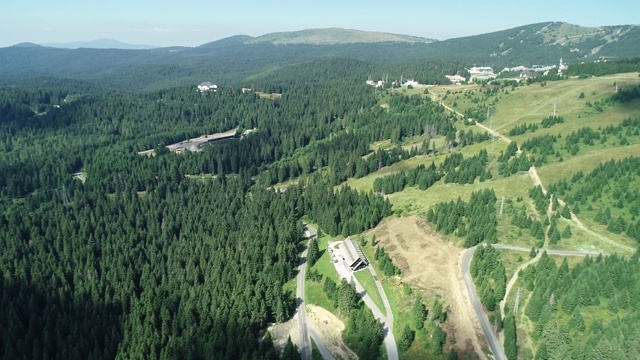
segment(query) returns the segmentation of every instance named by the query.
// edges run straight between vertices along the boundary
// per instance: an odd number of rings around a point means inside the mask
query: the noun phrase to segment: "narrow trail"
[[[541,257],[543,252],[564,256],[593,256],[594,252],[582,251],[573,251],[549,250],[548,227],[545,233],[545,242],[542,248],[534,258],[520,265],[509,280],[506,289],[504,298],[499,304],[502,317],[505,316],[504,312],[505,306],[508,300],[508,296],[518,279],[518,273],[523,269],[537,262]],[[496,359],[503,358],[502,349],[499,345],[498,341],[486,322],[486,315],[479,304],[474,304],[476,314],[482,326],[485,336]],[[584,226],[572,211],[570,220],[575,226],[597,238],[607,243],[629,251],[635,251],[631,247],[618,243],[606,237],[591,230]],[[534,165],[532,165],[528,171],[530,177],[535,186],[540,186],[544,194],[548,194],[540,178]],[[483,129],[496,138],[509,144],[512,140],[500,133],[476,121],[475,125]],[[461,265],[463,276],[470,276],[465,270],[465,265],[468,272],[468,267],[475,248],[464,250],[463,262]],[[472,300],[477,300],[477,296],[474,285],[470,279],[465,278],[469,294]],[[553,195],[550,195],[550,203],[546,214],[550,219],[553,214]],[[464,115],[441,102],[440,103],[444,108],[464,118]],[[522,249],[515,247],[497,245],[505,249],[520,251],[530,251],[527,249]],[[559,203],[564,207],[564,202],[560,199],[556,197]],[[522,152],[519,146],[516,154],[520,155]]]
[[[624,250],[633,252],[635,249],[631,247],[621,244],[591,230],[584,225],[572,211],[570,220],[576,227],[606,243]],[[536,168],[532,165],[528,172],[534,184],[535,185],[540,186],[544,194],[548,194],[537,172]],[[496,131],[487,127],[480,123],[476,122],[476,126],[480,127],[488,132],[493,136],[507,143],[513,142],[512,140]],[[463,117],[463,114],[448,106],[441,102],[441,105],[448,110]],[[559,198],[557,198],[559,203],[564,206],[565,203]],[[518,146],[518,154],[522,153],[521,150]],[[545,242],[545,244],[545,250],[547,247]]]
[[[539,250],[535,257],[526,262],[522,264],[515,270],[514,274],[509,281],[506,287],[504,299],[500,303],[500,309],[502,318],[506,317],[504,309],[507,302],[508,296],[511,290],[518,279],[518,275],[520,271],[526,268],[530,265],[535,263],[542,257],[543,252]]]

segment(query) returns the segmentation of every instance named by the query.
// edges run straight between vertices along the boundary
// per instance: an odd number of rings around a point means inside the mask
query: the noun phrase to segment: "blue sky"
[[[0,47],[28,41],[36,43],[84,41],[102,38],[110,38],[130,43],[164,46],[176,45],[195,46],[236,34],[257,36],[273,32],[318,28],[335,27],[406,34],[443,40],[450,38],[485,33],[543,21],[564,21],[583,26],[640,24],[640,0],[608,0],[556,1],[542,0],[523,2],[519,1],[489,0],[484,1],[374,0],[271,1],[237,0],[184,0],[180,1],[154,0],[0,0]]]

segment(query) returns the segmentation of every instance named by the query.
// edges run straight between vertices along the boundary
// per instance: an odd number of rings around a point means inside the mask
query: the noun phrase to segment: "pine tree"
[[[435,355],[441,355],[443,351],[446,340],[446,334],[439,325],[436,325],[432,338],[434,343],[434,351],[433,351]]]
[[[315,264],[319,257],[319,249],[317,240],[314,238],[309,241],[309,245],[307,253],[307,257],[308,267],[312,267]]]
[[[290,336],[289,336],[285,345],[283,349],[282,356],[282,360],[300,360],[301,358],[297,345],[293,344],[291,340]]]
[[[516,327],[514,315],[510,312],[505,319],[504,326],[504,348],[505,354],[509,360],[517,359],[518,348],[517,347],[517,340]]]
[[[564,229],[561,235],[563,237],[561,238],[567,239],[571,237],[572,236],[572,232],[570,226],[571,225],[567,225]]]
[[[408,324],[405,324],[402,336],[398,345],[398,347],[401,353],[407,351],[411,345],[414,339],[415,335],[413,331],[410,328]]]
[[[424,323],[427,317],[427,313],[422,301],[421,297],[417,297],[414,303],[413,310],[413,316],[415,320],[416,324],[416,328],[419,330],[423,328],[424,327]]]
[[[572,316],[569,322],[569,326],[573,329],[574,329],[580,332],[584,332],[586,328],[585,323],[580,310],[579,306],[574,309]]]

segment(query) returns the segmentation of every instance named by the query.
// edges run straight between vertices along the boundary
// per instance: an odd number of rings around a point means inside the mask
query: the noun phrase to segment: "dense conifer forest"
[[[395,130],[397,140],[420,133],[428,123],[434,131],[453,131],[441,107],[426,101],[398,96],[387,113],[377,106],[376,94],[367,85],[348,80],[287,84],[282,97],[273,99],[233,89],[201,93],[190,87],[140,93],[105,92],[96,94],[63,87],[59,90],[2,88],[0,138],[4,154],[0,160],[2,197],[0,205],[1,277],[2,356],[6,358],[113,358],[125,354],[133,358],[277,358],[269,339],[259,340],[268,323],[285,321],[293,314],[294,296],[282,286],[294,277],[302,234],[301,216],[312,218],[329,234],[356,234],[370,228],[392,212],[389,202],[376,194],[358,192],[345,186],[335,192],[331,186],[352,175],[342,161],[370,153],[368,142],[387,137]],[[192,152],[176,155],[163,146],[189,138],[237,128],[238,137]],[[378,152],[369,157],[371,163],[354,163],[364,174],[410,156],[410,152]],[[268,185],[320,169],[328,170],[322,175],[317,172],[283,192],[266,189]],[[371,328],[368,310],[357,310],[350,336],[362,336],[359,327]],[[381,126],[394,116],[401,126]],[[155,149],[154,156],[138,155],[138,151]],[[78,172],[84,174],[83,182],[71,175]]]

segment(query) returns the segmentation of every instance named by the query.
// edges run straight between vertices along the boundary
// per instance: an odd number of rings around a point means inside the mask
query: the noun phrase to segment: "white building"
[[[563,61],[562,57],[561,56],[558,70],[558,74],[561,75],[563,71],[567,70],[568,69],[568,65],[566,65]]]
[[[365,268],[368,264],[366,257],[362,251],[356,243],[349,237],[342,243],[341,249],[345,263],[352,271],[356,271]]]
[[[473,75],[486,74],[493,74],[493,71],[492,67],[485,66],[475,67],[475,66],[469,69],[468,68],[469,73]]]
[[[404,85],[409,86],[415,87],[420,85],[419,82],[414,80],[414,78],[408,78]]]
[[[198,90],[202,92],[210,90],[212,90],[215,92],[217,91],[218,87],[216,84],[212,84],[211,82],[204,82],[197,86]]]

